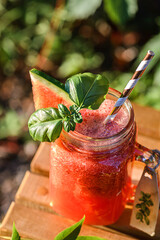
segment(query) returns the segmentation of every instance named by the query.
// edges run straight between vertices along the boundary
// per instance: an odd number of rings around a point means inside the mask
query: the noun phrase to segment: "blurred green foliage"
[[[94,0],[92,4],[89,4],[89,1],[68,0],[64,9],[61,10],[61,24],[56,33],[56,37],[53,43],[49,58],[59,66],[57,71],[59,77],[65,78],[78,72],[86,71],[101,72],[109,78],[111,86],[121,91],[132,76],[139,63],[144,57],[149,49],[155,52],[155,56],[131,95],[130,99],[142,105],[149,105],[160,110],[160,62],[160,50],[159,46],[160,38],[160,18],[159,14],[160,6],[160,2],[157,0],[153,2],[149,0],[144,2],[136,0],[108,0],[98,1]]]
[[[40,49],[45,37],[45,34],[49,31],[50,21],[53,11],[53,1],[32,0],[29,1],[25,0],[2,0],[0,3],[0,56],[0,63],[3,69],[3,72],[7,75],[12,74],[16,69],[19,60],[24,61],[27,65],[31,66],[37,56],[37,54]]]
[[[89,4],[89,1],[76,1],[68,0],[64,12],[63,27],[57,34],[57,39],[59,36],[59,41],[65,50],[59,52],[64,57],[58,70],[59,76],[66,77],[77,72],[89,70],[94,71],[100,71],[108,77],[110,81],[110,85],[120,91],[122,91],[134,72],[140,62],[144,57],[149,49],[155,52],[155,55],[149,66],[141,79],[131,94],[130,99],[142,105],[149,105],[155,108],[160,109],[160,53],[159,42],[160,44],[160,15],[159,17],[160,4],[159,0],[153,1],[148,0],[144,2],[136,0],[112,0],[94,1],[94,4]],[[78,20],[83,18],[88,20],[83,20],[82,24],[77,25],[74,33],[73,23],[67,30],[70,34],[67,40],[62,37],[64,29],[70,24],[65,25],[65,23],[78,21]],[[54,53],[57,52],[56,45],[53,45],[52,57],[54,58]],[[80,30],[86,26],[86,33]],[[99,38],[99,43],[95,42],[95,37]],[[87,37],[87,32],[92,31],[91,35]],[[133,35],[127,40],[127,34]],[[75,16],[72,18],[69,16]]]
[[[0,5],[0,73],[3,77],[2,83],[9,76],[21,73],[23,69],[19,67],[23,61],[23,66],[31,67],[35,65],[39,53],[43,55],[49,59],[48,67],[44,69],[57,78],[63,79],[68,77],[73,74],[80,72],[89,71],[97,73],[101,73],[108,77],[110,81],[110,86],[122,91],[126,84],[130,79],[139,63],[143,58],[149,49],[155,52],[155,56],[141,79],[136,86],[129,98],[143,105],[149,105],[160,110],[160,49],[159,45],[160,41],[160,0],[153,1],[149,0],[144,1],[138,0],[68,0],[64,1],[60,0],[29,0],[1,0]],[[7,119],[16,114],[15,119],[15,125],[16,127],[19,116],[16,109],[9,109],[7,115],[1,117],[0,121],[1,125],[7,126]],[[20,129],[15,127],[15,133],[19,134]],[[19,126],[24,127],[24,121],[20,121]],[[8,135],[14,134],[8,129]],[[0,137],[4,138],[5,133]]]
[[[20,134],[21,127],[23,126],[22,120],[15,111],[11,110],[7,111],[4,117],[0,119],[0,139],[1,139],[5,138],[9,136],[18,136],[16,135]]]

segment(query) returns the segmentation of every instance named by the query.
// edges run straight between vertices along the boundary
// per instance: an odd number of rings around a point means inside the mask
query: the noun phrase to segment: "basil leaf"
[[[71,112],[71,114],[77,112],[78,113],[80,109],[77,105],[73,105],[69,107],[69,108]]]
[[[82,73],[84,74],[77,74],[73,76],[68,79],[67,80],[65,84],[65,89],[69,94],[70,99],[77,105],[81,108],[86,108],[97,109],[103,101],[105,98],[106,93],[107,95],[109,85],[108,80],[104,77],[98,74],[86,73]]]
[[[80,109],[77,105],[73,105],[68,108],[70,109],[74,122],[77,123],[81,123],[83,121],[81,113],[79,111]]]
[[[108,239],[99,238],[101,237],[89,236],[79,236],[75,239],[78,240],[106,240]]]
[[[19,234],[15,226],[15,223],[13,223],[12,231],[12,235],[11,240],[20,240],[21,239]]]
[[[57,109],[55,108],[49,107],[51,108],[41,109],[40,109],[33,113],[30,118],[28,122],[28,125],[30,134],[35,141],[48,142],[52,142],[56,140],[59,136],[62,130],[62,119]]]
[[[77,123],[75,123],[73,118],[68,118],[67,120],[63,121],[63,127],[66,132],[69,132],[70,130],[73,131],[75,130],[76,124]]]
[[[64,118],[68,116],[70,116],[70,112],[66,106],[62,104],[58,104],[58,110],[61,117]]]
[[[79,112],[80,113],[75,113],[73,114],[73,118],[75,123],[81,123],[83,121],[81,113]]]
[[[85,218],[84,216],[80,221],[68,228],[64,230],[56,236],[54,240],[75,240],[79,234],[80,231]]]

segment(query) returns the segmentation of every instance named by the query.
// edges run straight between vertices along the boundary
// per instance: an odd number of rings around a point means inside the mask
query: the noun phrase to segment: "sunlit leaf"
[[[1,16],[0,27],[0,33],[9,25],[14,21],[18,19],[22,16],[22,11],[18,8],[13,8],[7,11]]]
[[[106,12],[109,17],[115,24],[122,25],[126,23],[129,18],[128,9],[128,5],[126,1],[127,0],[104,0],[104,8]]]
[[[23,122],[22,120],[15,111],[11,110],[9,110],[4,116],[4,117],[0,119],[0,139],[5,138],[9,136],[16,136],[20,134],[21,128],[22,128],[24,123]]]
[[[51,108],[40,109],[33,113],[30,118],[28,122],[28,125],[30,134],[35,141],[48,142],[52,142],[56,140],[59,136],[61,132],[62,128],[62,119],[57,109],[55,108],[53,108],[49,107]]]
[[[54,240],[76,240],[76,239],[78,236],[80,231],[85,218],[84,216],[80,221],[68,228],[64,230],[56,236]]]
[[[159,61],[160,57],[160,49],[159,45],[160,41],[160,34],[158,34],[156,35],[147,42],[142,48],[139,54],[138,53],[138,57],[134,63],[133,68],[132,66],[133,71],[135,71],[140,62],[141,62],[147,53],[148,50],[150,50],[154,51],[155,55],[149,64],[147,68],[144,73],[145,74],[149,72],[156,64]]]
[[[126,1],[128,5],[128,13],[130,17],[136,16],[135,15],[138,10],[138,7],[137,0],[126,0]]]
[[[20,240],[21,239],[19,234],[15,226],[15,223],[13,223],[12,234],[11,240]]]
[[[83,0],[68,0],[66,8],[69,15],[69,18],[73,20],[78,19],[82,19],[86,18],[95,13],[96,9],[100,7],[102,0],[92,0],[91,4],[90,5],[89,1]]]
[[[75,240],[108,240],[103,238],[93,236],[77,236],[79,237]]]
[[[73,76],[68,79],[67,80],[65,84],[65,89],[69,94],[70,97],[73,102],[81,108],[90,108],[95,109],[99,108],[100,104],[103,102],[108,91],[109,83],[107,79],[103,76],[99,74],[85,73],[81,74],[77,74]]]
[[[58,71],[59,76],[62,77],[67,77],[71,75],[75,74],[85,69],[84,67],[85,65],[85,60],[83,56],[82,55],[82,54],[74,52],[74,53],[66,55],[66,56],[63,61],[63,62],[59,68]]]

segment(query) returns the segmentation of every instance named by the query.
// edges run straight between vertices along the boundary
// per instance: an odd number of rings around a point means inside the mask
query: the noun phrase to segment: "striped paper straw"
[[[122,106],[123,104],[126,100],[132,91],[136,84],[143,74],[150,62],[154,55],[154,52],[149,50],[146,55],[137,68],[131,79],[126,86],[121,95],[115,104],[113,109],[112,111],[107,117],[104,122],[105,123],[106,123],[110,120],[113,120]]]

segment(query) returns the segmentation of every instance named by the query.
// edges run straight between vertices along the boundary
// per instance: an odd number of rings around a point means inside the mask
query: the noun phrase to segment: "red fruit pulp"
[[[57,108],[59,103],[63,104],[68,107],[72,104],[71,103],[67,101],[57,93],[39,81],[36,81],[32,80],[32,84],[33,98],[36,110],[39,109],[44,108],[53,107]]]

